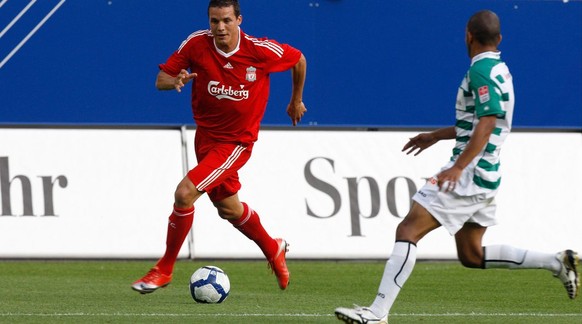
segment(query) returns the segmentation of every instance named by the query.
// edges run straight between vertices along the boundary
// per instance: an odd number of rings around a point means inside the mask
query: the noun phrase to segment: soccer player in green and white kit
[[[408,154],[416,151],[415,156],[440,140],[455,138],[456,142],[450,162],[435,176],[430,179],[413,197],[414,202],[407,216],[397,227],[395,243],[392,254],[386,265],[376,298],[370,307],[339,308],[335,310],[337,318],[347,323],[387,323],[389,312],[401,288],[412,272],[416,259],[416,243],[434,229],[443,226],[455,237],[458,256],[464,267],[474,268],[547,269],[562,281],[570,298],[576,298],[580,287],[579,275],[577,269],[579,260],[576,252],[568,250],[555,254],[526,250],[506,245],[482,246],[482,238],[488,226],[496,225],[495,212],[496,208],[495,197],[500,184],[499,155],[502,144],[510,131],[514,105],[514,95],[512,77],[506,65],[500,59],[500,53],[497,48],[501,40],[499,19],[495,13],[486,10],[475,13],[469,20],[466,31],[466,42],[471,62],[470,68],[464,78],[458,91],[456,106],[456,125],[427,133],[422,133],[410,139],[403,149]]]

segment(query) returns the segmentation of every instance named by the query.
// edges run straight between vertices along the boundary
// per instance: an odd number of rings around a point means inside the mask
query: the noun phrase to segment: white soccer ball
[[[190,291],[194,300],[199,303],[221,303],[228,297],[230,290],[230,282],[226,273],[221,269],[215,266],[205,266],[196,270],[192,275],[190,281]]]

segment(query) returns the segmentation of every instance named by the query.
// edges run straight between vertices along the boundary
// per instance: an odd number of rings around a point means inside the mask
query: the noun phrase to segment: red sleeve
[[[286,71],[293,67],[299,60],[302,53],[297,49],[287,44],[281,44],[274,40],[263,38],[261,39],[254,39],[253,41],[258,49],[262,52],[268,62],[266,66],[267,73]]]
[[[192,67],[192,62],[195,58],[196,49],[198,46],[199,50],[203,50],[204,43],[210,32],[209,30],[200,30],[191,34],[182,42],[180,46],[168,59],[165,63],[159,65],[159,68],[170,75],[175,77],[183,69],[187,70]]]
[[[159,65],[159,69],[174,77],[178,75],[181,70],[190,68],[190,64],[188,59],[180,51],[175,51],[168,59],[165,63]]]
[[[291,46],[286,44],[281,44],[284,51],[280,59],[274,62],[269,68],[270,72],[278,72],[285,71],[291,68],[296,65],[300,58],[302,54],[299,50]]]

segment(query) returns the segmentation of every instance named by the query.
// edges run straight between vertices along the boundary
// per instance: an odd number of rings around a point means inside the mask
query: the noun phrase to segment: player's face
[[[235,17],[233,6],[219,8],[215,7],[209,8],[209,18],[210,28],[213,35],[216,46],[223,51],[228,53],[234,49],[238,43],[239,34],[238,27],[242,21],[242,16]]]

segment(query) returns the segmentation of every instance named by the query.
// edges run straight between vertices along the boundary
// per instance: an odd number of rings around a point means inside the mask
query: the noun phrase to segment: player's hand
[[[412,153],[416,151],[415,156],[421,153],[421,152],[435,143],[439,141],[435,138],[432,133],[421,133],[414,137],[410,138],[408,142],[403,146],[402,152],[407,151],[406,154]]]
[[[307,110],[303,102],[301,101],[300,101],[296,103],[292,102],[290,103],[287,108],[287,113],[290,118],[291,118],[293,127],[294,126],[296,126],[298,122],[300,122],[304,114]]]
[[[197,77],[197,73],[189,73],[186,69],[182,69],[178,75],[176,77],[174,81],[174,88],[175,88],[177,92],[181,92],[181,89],[189,82],[193,79]]]
[[[454,190],[462,174],[463,169],[454,165],[451,168],[444,170],[437,175],[438,182],[437,183],[440,191],[447,192]]]

